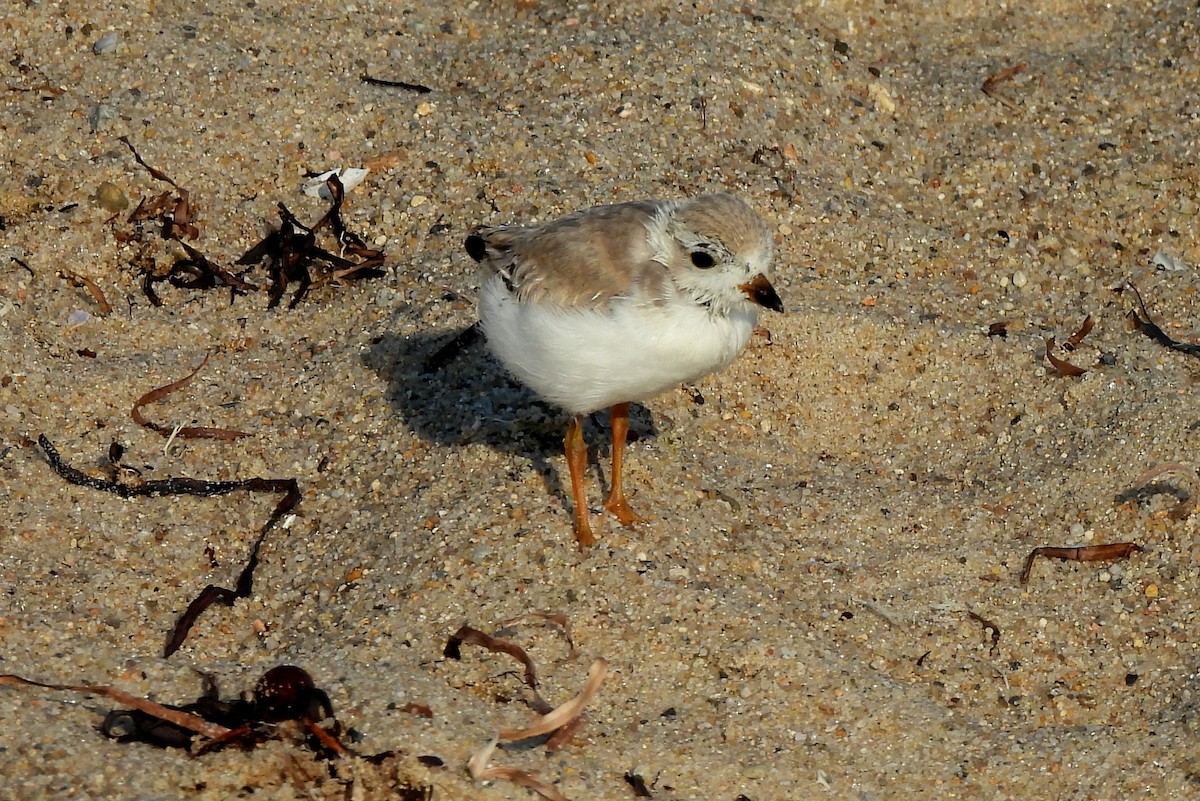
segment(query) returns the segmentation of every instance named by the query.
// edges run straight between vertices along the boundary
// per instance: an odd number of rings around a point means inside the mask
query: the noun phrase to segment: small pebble
[[[1160,591],[1157,584],[1151,583],[1145,587],[1144,593],[1147,598],[1155,598],[1159,596]]]
[[[112,213],[120,212],[129,206],[129,201],[124,192],[114,183],[106,181],[98,185],[94,199],[99,206]]]
[[[1022,288],[1028,284],[1028,276],[1022,271],[1016,271],[1012,277],[1012,284],[1018,289]]]
[[[110,32],[105,34],[93,43],[92,48],[94,54],[99,55],[110,53],[116,50],[119,40],[119,35],[115,32]]]
[[[89,109],[87,117],[91,131],[95,133],[107,127],[109,122],[117,117],[117,111],[112,107],[102,103],[97,103]]]

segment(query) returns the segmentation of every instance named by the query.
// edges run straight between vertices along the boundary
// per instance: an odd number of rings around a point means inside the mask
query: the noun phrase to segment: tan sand
[[[111,701],[0,686],[0,797],[18,799],[398,798],[401,780],[433,786],[433,799],[532,799],[514,784],[475,785],[465,763],[495,733],[533,720],[515,661],[474,648],[446,661],[441,648],[463,622],[494,633],[505,619],[536,609],[566,613],[581,654],[572,661],[554,627],[528,622],[504,632],[530,650],[552,704],[578,693],[593,657],[607,658],[611,671],[572,744],[552,754],[536,743],[501,747],[492,762],[538,772],[570,799],[631,799],[630,771],[663,799],[1173,799],[1200,794],[1197,497],[1198,360],[1130,329],[1131,279],[1168,336],[1197,341],[1200,36],[1193,2],[688,4],[154,2],[13,4],[0,23],[0,218],[0,671],[49,682],[98,682],[174,704],[196,698],[206,671],[232,696],[277,663],[301,664],[330,695],[355,750],[398,753],[381,765],[317,762],[294,739],[200,756],[107,740],[95,730]],[[630,502],[650,520],[634,533],[597,514],[598,547],[575,549],[560,445],[567,418],[510,382],[479,348],[428,377],[420,364],[473,319],[474,267],[460,243],[474,224],[544,219],[585,205],[720,189],[745,196],[778,230],[777,287],[788,308],[727,372],[639,407],[629,465]],[[295,309],[268,309],[265,291],[243,297],[160,285],[161,308],[141,293],[141,263],[166,269],[180,251],[173,242],[119,240],[136,227],[97,204],[104,181],[133,203],[164,191],[117,139],[122,135],[192,195],[205,255],[228,266],[275,224],[277,201],[311,223],[327,205],[299,193],[304,172],[370,164],[374,171],[347,199],[346,223],[387,252],[387,277],[314,291]],[[286,527],[267,536],[251,597],[205,612],[178,654],[160,655],[172,623],[205,584],[232,585],[276,496],[124,498],[64,483],[33,442],[46,433],[72,465],[95,468],[115,440],[146,478],[297,478],[305,497]],[[213,359],[190,386],[144,410],[155,422],[245,429],[243,441],[165,441],[129,418],[139,395],[186,375],[209,352]],[[1038,561],[1026,586],[1017,577],[1031,548],[1128,541],[1145,549],[1119,562]],[[1044,360],[1046,338],[1086,374],[1064,378]],[[363,84],[361,74],[430,86],[430,94]],[[114,308],[108,315],[64,271],[91,279]],[[1060,347],[1090,313],[1096,326],[1074,353]],[[603,415],[587,434],[603,443]]]

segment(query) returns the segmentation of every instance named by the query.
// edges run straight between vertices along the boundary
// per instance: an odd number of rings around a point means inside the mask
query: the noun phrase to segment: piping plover
[[[538,225],[482,227],[465,239],[466,250],[484,269],[479,305],[480,321],[491,351],[516,379],[573,415],[564,443],[574,503],[574,534],[580,546],[593,544],[583,483],[587,457],[581,418],[602,408],[609,407],[613,442],[610,490],[604,506],[626,527],[641,520],[625,501],[621,473],[630,404],[726,367],[744,348],[756,324],[758,306],[781,312],[783,305],[768,279],[773,250],[771,230],[747,203],[726,193],[684,200],[632,202],[596,207]]]

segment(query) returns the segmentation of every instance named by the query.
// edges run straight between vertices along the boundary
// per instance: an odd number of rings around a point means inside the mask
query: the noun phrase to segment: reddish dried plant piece
[[[1033,549],[1026,559],[1019,580],[1022,585],[1028,582],[1034,562],[1038,556],[1083,562],[1109,560],[1125,558],[1144,549],[1132,541],[1088,546],[1065,547],[1042,546]]]
[[[0,676],[0,684],[15,685],[24,685],[104,696],[132,709],[138,710],[174,725],[212,739],[220,738],[228,735],[232,730],[227,727],[211,722],[197,715],[162,705],[152,701],[134,696],[112,687],[103,686],[51,684],[34,681],[10,674]]]
[[[1083,340],[1094,327],[1094,322],[1092,317],[1089,313],[1076,333],[1070,336],[1064,346],[1068,350],[1074,350],[1079,347]]]
[[[489,635],[470,626],[464,625],[450,637],[443,652],[444,656],[457,660],[461,659],[461,645],[466,644],[481,647],[493,652],[508,654],[521,662],[525,669],[524,678],[526,685],[536,693],[538,683],[534,663],[523,648],[513,642]]]
[[[100,315],[105,316],[112,312],[112,307],[109,303],[97,284],[91,279],[68,270],[60,268],[59,273],[62,277],[70,282],[75,286],[80,286],[86,288],[99,307],[99,311]]]
[[[1051,337],[1046,340],[1045,353],[1047,359],[1060,375],[1075,377],[1084,375],[1087,371],[1085,368],[1081,368],[1073,364],[1054,355],[1053,350],[1055,343],[1055,339]]]
[[[107,696],[125,707],[110,711],[99,728],[103,734],[121,742],[142,742],[166,748],[190,748],[194,757],[231,744],[246,746],[262,742],[268,735],[261,725],[297,720],[314,736],[327,755],[342,757],[353,755],[336,737],[340,726],[334,718],[332,731],[318,725],[319,721],[334,717],[332,705],[327,694],[316,686],[308,672],[293,665],[281,665],[267,671],[259,680],[251,699],[220,700],[214,678],[205,674],[206,690],[196,701],[180,706],[169,706],[133,696],[111,687],[100,686],[45,684],[10,675],[0,677],[0,684],[19,684]],[[194,738],[197,734],[207,739],[198,744]]]
[[[1002,100],[1006,100],[998,92],[999,85],[1027,69],[1028,63],[1021,63],[1003,70],[987,78],[982,84],[981,89],[985,94],[991,97],[997,97]]]
[[[179,185],[162,171],[148,164],[140,155],[125,135],[118,138],[125,144],[137,162],[141,166],[154,178],[169,184],[177,190],[178,195],[173,201],[168,193],[164,193],[148,204],[143,200],[129,217],[130,222],[159,217],[163,224],[162,235],[164,239],[196,239],[199,235],[199,228],[192,222],[193,214],[188,191]]]
[[[141,407],[159,400],[187,385],[209,361],[210,355],[206,354],[203,360],[193,371],[183,378],[170,384],[154,389],[138,398],[132,409],[131,417],[139,425],[154,431],[164,437],[200,439],[204,438],[226,440],[235,440],[252,436],[251,433],[219,428],[205,427],[170,427],[161,425],[148,420],[141,414]]]
[[[1047,359],[1060,375],[1075,377],[1082,376],[1087,372],[1087,368],[1082,368],[1054,355],[1053,350],[1056,344],[1055,340],[1052,336],[1046,342],[1045,354]],[[1092,317],[1089,313],[1078,330],[1068,338],[1063,347],[1069,351],[1073,351],[1079,347],[1083,340],[1094,327],[1094,322]]]

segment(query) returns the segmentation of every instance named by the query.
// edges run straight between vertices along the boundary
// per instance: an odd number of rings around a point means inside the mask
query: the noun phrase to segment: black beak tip
[[[740,287],[749,299],[756,304],[773,311],[783,313],[784,307],[781,300],[773,287],[763,275],[759,275],[754,280]]]
[[[760,305],[770,310],[780,313],[784,313],[784,307],[780,298],[773,288],[768,287],[766,292],[760,294],[755,300]]]

